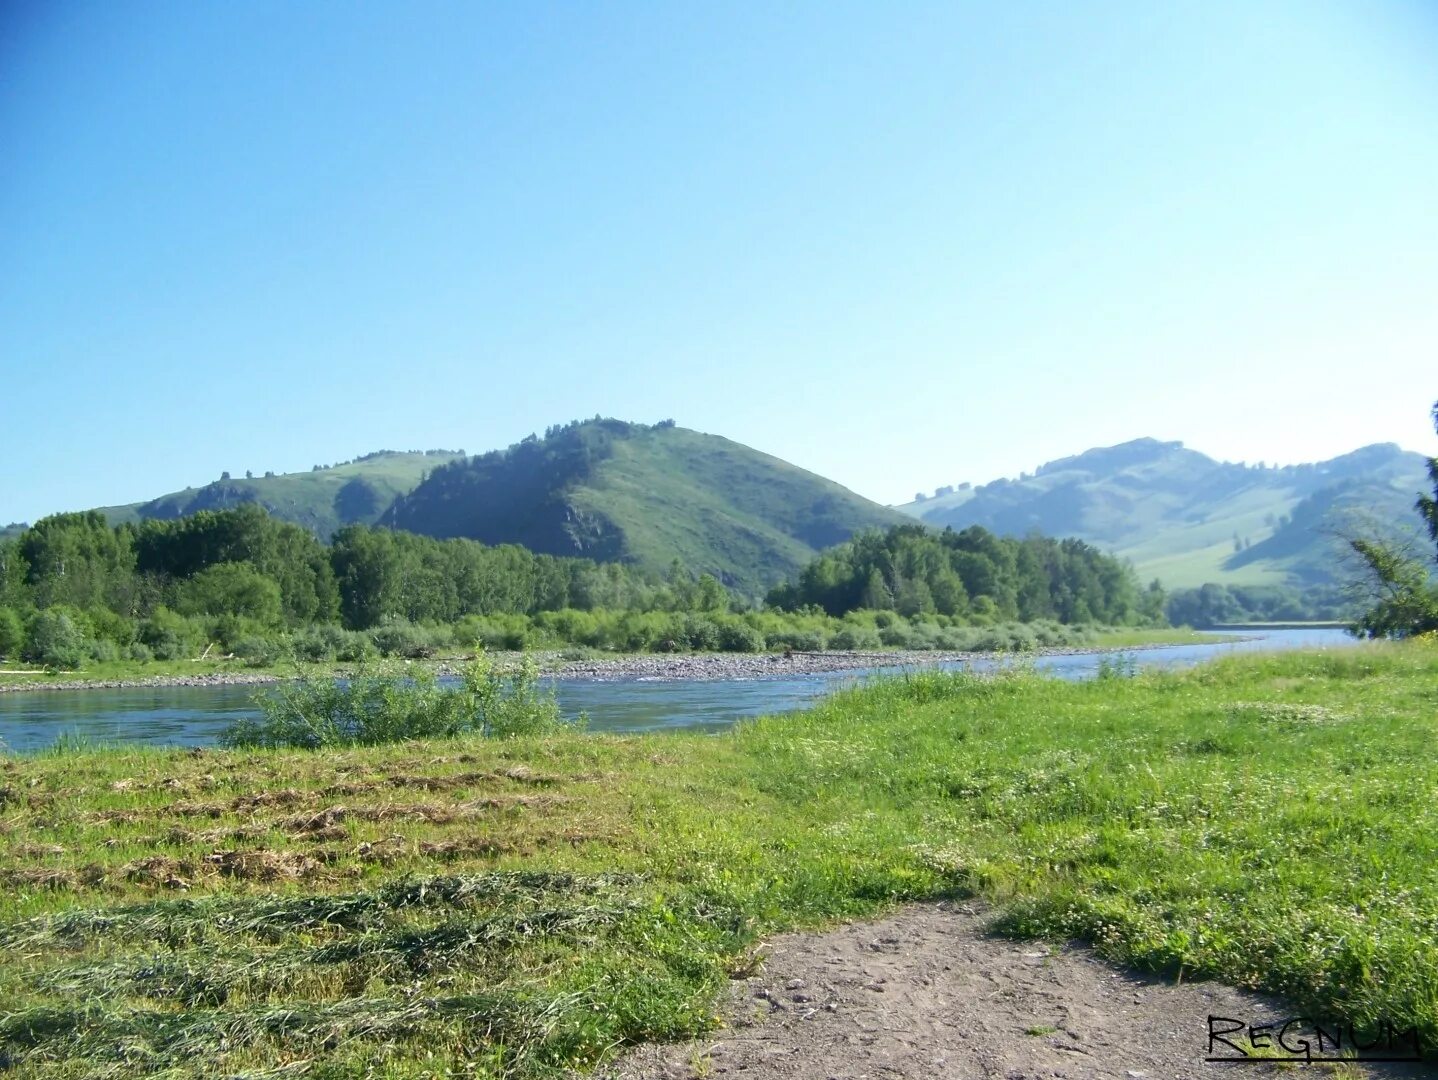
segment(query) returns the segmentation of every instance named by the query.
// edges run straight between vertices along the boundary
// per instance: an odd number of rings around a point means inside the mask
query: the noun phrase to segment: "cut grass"
[[[1069,684],[1015,671],[994,678],[920,672],[840,694],[807,713],[755,720],[726,735],[585,736],[416,743],[328,752],[103,750],[0,759],[0,820],[10,886],[0,898],[0,1058],[16,1076],[265,1075],[291,1068],[310,1076],[548,1075],[601,1060],[628,1042],[693,1035],[713,1025],[712,1004],[727,975],[751,971],[765,934],[867,914],[897,901],[966,893],[994,902],[1009,933],[1089,941],[1113,961],[1281,992],[1303,1011],[1363,1025],[1415,1025],[1430,1045],[1438,1040],[1438,648],[1417,644],[1226,660],[1191,672]]]

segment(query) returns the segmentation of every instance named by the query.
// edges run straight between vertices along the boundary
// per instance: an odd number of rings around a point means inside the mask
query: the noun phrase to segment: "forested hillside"
[[[421,484],[395,503],[384,524],[436,537],[466,537],[489,543],[517,543],[538,552],[623,561],[658,570],[676,561],[695,573],[710,573],[728,586],[754,596],[796,572],[822,548],[842,542],[861,529],[901,523],[905,518],[828,480],[730,440],[665,424],[649,426],[599,418],[556,428],[514,446],[438,468]]]

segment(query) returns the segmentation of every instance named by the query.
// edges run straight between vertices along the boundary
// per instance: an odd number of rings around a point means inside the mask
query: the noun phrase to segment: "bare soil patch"
[[[724,1007],[725,1029],[686,1044],[642,1047],[599,1074],[607,1080],[681,1080],[737,1076],[745,1080],[937,1078],[1178,1080],[1293,1075],[1295,1066],[1205,1064],[1209,1015],[1239,1018],[1258,1024],[1294,1015],[1280,1002],[1211,982],[1175,984],[1111,966],[1081,946],[1060,947],[999,937],[987,933],[988,916],[977,906],[947,903],[911,906],[879,921],[848,925],[827,933],[787,935],[773,940],[760,973],[732,984]],[[1432,1065],[1367,1065],[1301,1066],[1315,1076],[1396,1078],[1434,1075]]]

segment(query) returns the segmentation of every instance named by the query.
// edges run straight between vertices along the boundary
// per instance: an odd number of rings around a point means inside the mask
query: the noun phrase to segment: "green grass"
[[[755,720],[726,735],[585,736],[428,742],[321,752],[85,750],[0,760],[0,821],[8,854],[0,873],[0,1051],[16,1076],[274,1075],[290,1067],[310,1076],[550,1075],[600,1060],[628,1042],[693,1035],[714,1025],[713,1004],[727,976],[751,970],[764,935],[864,915],[899,901],[965,893],[993,903],[1006,933],[1086,939],[1115,962],[1281,992],[1307,1013],[1415,1026],[1438,1042],[1438,708],[1438,648],[1412,645],[1230,659],[1192,672],[1066,683],[1017,672],[990,679],[925,672],[838,695],[808,713]]]

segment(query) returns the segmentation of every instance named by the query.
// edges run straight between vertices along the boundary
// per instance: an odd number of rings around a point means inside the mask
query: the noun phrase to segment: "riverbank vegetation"
[[[1091,941],[1106,957],[1190,979],[1208,977],[1279,992],[1307,1014],[1417,1028],[1429,1046],[1438,1041],[1438,812],[1429,781],[1438,768],[1433,709],[1438,649],[1418,641],[1333,651],[1233,658],[1186,673],[1128,675],[1121,664],[1089,683],[1063,683],[1017,669],[994,678],[927,672],[841,693],[809,712],[752,721],[725,735],[463,737],[333,750],[68,750],[0,761],[0,800],[10,857],[0,872],[0,1054],[16,1077],[206,1075],[547,1075],[602,1059],[624,1044],[706,1031],[725,978],[757,967],[766,934],[865,914],[899,901],[967,894],[994,904],[1002,932]]]
[[[1005,540],[978,529],[937,534],[915,525],[864,534],[824,556],[764,605],[736,596],[708,574],[695,576],[677,563],[661,576],[627,565],[541,555],[510,545],[494,547],[354,525],[341,530],[328,547],[298,526],[277,520],[255,505],[111,528],[98,513],[57,515],[0,545],[0,656],[52,670],[129,667],[221,656],[263,670],[289,658],[310,663],[359,662],[376,655],[421,658],[452,650],[572,647],[614,652],[817,650],[883,648],[989,650],[1089,644],[1100,626],[1143,627],[1162,624],[1162,592],[1140,589],[1128,568],[1085,544],[1043,539]]]

